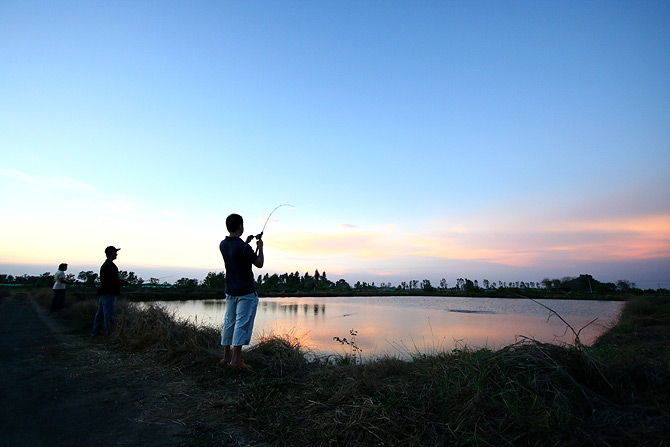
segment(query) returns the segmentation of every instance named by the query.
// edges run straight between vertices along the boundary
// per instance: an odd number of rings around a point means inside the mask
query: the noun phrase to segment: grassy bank
[[[259,442],[275,445],[474,445],[603,445],[667,445],[670,438],[670,297],[636,297],[627,302],[620,322],[591,347],[548,345],[529,340],[496,351],[463,349],[427,355],[416,353],[411,362],[386,357],[361,365],[352,356],[308,361],[305,347],[288,335],[266,337],[243,354],[248,364],[254,365],[252,372],[221,368],[217,363],[221,355],[218,331],[189,322],[175,320],[164,310],[153,306],[141,310],[123,299],[117,303],[117,329],[105,342],[113,349],[143,356],[150,362],[163,362],[179,368],[183,373],[200,377],[204,387],[218,387],[226,398],[218,409],[221,421],[240,425]],[[72,298],[60,316],[76,333],[89,333],[97,302],[82,296]],[[48,289],[35,294],[41,302],[48,303],[51,295]]]

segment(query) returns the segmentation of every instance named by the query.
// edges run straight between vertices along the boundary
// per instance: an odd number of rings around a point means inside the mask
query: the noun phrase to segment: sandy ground
[[[141,446],[237,446],[256,445],[245,436],[220,422],[220,415],[226,408],[226,399],[216,395],[207,385],[166,366],[152,364],[139,357],[119,354],[110,349],[103,337],[93,338],[69,334],[56,318],[30,300],[6,297],[0,304],[0,446]]]

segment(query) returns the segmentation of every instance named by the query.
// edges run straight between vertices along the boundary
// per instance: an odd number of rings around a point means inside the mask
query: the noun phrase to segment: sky
[[[246,233],[258,233],[278,205],[264,232],[266,265],[255,274],[324,271],[329,279],[381,283],[428,279],[436,286],[443,277],[451,287],[458,278],[498,281],[531,281],[589,274],[602,281],[630,280],[643,288],[670,287],[670,3],[666,1],[198,1],[0,1],[0,206],[0,273],[16,275],[54,272],[61,261],[69,264],[69,273],[99,269],[107,244],[121,247],[116,264],[145,278],[200,278],[225,269],[217,244],[226,236],[225,217],[234,212],[244,216]]]

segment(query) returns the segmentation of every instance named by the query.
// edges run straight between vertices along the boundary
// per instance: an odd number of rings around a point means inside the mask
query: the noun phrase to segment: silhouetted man
[[[263,241],[259,238],[256,243],[257,251],[256,253],[248,243],[253,239],[253,235],[247,236],[246,241],[242,241],[241,236],[244,232],[243,219],[239,214],[230,214],[226,220],[226,225],[229,235],[220,244],[220,250],[224,260],[226,272],[226,311],[222,333],[221,344],[224,348],[224,357],[221,361],[232,367],[248,368],[241,356],[242,346],[250,343],[258,301],[258,296],[255,289],[252,265],[262,269],[264,264]]]
[[[102,265],[100,271],[100,285],[97,292],[99,299],[98,308],[95,317],[91,336],[95,336],[99,334],[101,327],[104,323],[106,335],[110,335],[112,329],[116,295],[117,297],[120,293],[120,287],[129,283],[119,278],[119,270],[113,261],[117,258],[117,253],[120,249],[113,246],[109,246],[105,248],[106,260]]]

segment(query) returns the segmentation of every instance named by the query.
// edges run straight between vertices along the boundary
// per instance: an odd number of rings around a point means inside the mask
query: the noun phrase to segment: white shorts
[[[241,346],[250,344],[254,321],[258,304],[258,295],[255,293],[247,295],[239,296],[226,295],[226,311],[222,330],[221,345],[226,346]]]

